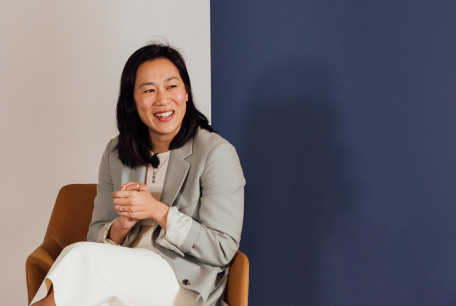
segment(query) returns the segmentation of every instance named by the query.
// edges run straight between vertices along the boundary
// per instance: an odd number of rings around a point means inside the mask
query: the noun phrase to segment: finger
[[[133,212],[128,212],[122,211],[124,212],[118,212],[118,214],[119,216],[128,218],[133,219],[139,220],[140,219],[136,218],[137,214]]]
[[[139,187],[127,187],[127,191],[147,191],[148,189],[147,185],[146,187],[142,186],[137,186]]]
[[[127,198],[115,198],[113,199],[113,203],[114,205],[131,206],[131,204],[128,200]]]
[[[148,187],[147,186],[137,185],[131,185],[125,190],[132,191],[144,191],[148,190]]]
[[[128,182],[120,185],[123,186],[128,186],[132,185],[139,184],[138,182]]]
[[[132,184],[127,186],[126,185],[126,190],[131,191],[135,190],[136,191],[140,190],[140,185],[138,184]]]
[[[131,206],[122,205],[118,205],[118,204],[114,206],[116,211],[119,213],[128,212],[132,212],[132,210]],[[121,210],[122,207],[122,212]]]
[[[129,182],[125,184],[122,185],[126,186],[126,189],[129,190],[138,190],[142,191],[144,190],[148,190],[149,188],[148,186],[142,183],[133,182]]]
[[[121,191],[114,191],[112,192],[112,196],[115,198],[126,198],[132,195],[132,191],[127,190],[125,191],[119,190]]]

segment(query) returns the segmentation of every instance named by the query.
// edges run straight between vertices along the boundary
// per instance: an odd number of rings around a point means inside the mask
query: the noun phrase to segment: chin
[[[160,129],[156,130],[158,129],[153,130],[153,132],[161,135],[168,135],[177,134],[179,130],[179,128],[177,128],[173,127],[175,128],[164,129]]]

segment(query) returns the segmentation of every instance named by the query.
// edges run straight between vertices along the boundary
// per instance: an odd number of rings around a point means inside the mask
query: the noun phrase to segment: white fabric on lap
[[[31,304],[45,298],[52,284],[54,288],[54,296],[57,306],[106,306],[110,305],[121,306],[131,305],[146,306],[191,306],[196,305],[199,294],[186,288],[182,287],[169,263],[157,253],[152,243],[152,235],[157,223],[152,219],[141,220],[141,227],[137,238],[130,247],[124,247],[107,238],[110,229],[116,218],[102,228],[103,243],[87,242],[78,242],[64,248],[42,283]],[[162,228],[156,243],[173,250],[171,243],[180,246],[187,236],[191,226],[192,218],[179,212],[176,207],[171,207],[167,222],[167,232]],[[151,183],[152,167],[149,165],[145,180],[153,197],[160,200],[167,167],[166,161],[170,152],[158,154],[162,167],[156,173],[155,183]]]
[[[197,293],[182,287],[169,264],[159,255],[149,250],[138,248],[128,248],[106,244],[90,242],[79,242],[66,247],[59,256],[46,277],[47,282],[43,282],[31,304],[43,299],[47,294],[51,281],[54,286],[54,295],[57,306],[90,306],[113,305],[119,306],[124,305],[159,306],[171,305],[180,306],[196,305]]]

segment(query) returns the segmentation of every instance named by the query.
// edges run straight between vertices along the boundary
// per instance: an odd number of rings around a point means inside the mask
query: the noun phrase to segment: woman
[[[93,214],[87,237],[88,242],[80,242],[66,247],[56,261],[43,282],[31,305],[214,305],[226,305],[223,299],[229,270],[228,266],[239,246],[243,217],[243,203],[245,179],[234,147],[213,131],[206,117],[195,108],[189,76],[182,56],[174,48],[159,44],[150,44],[136,51],[128,60],[123,70],[117,109],[118,136],[109,141],[102,157]]]

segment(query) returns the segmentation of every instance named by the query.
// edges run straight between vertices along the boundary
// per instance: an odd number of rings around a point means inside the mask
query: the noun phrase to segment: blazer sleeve
[[[113,140],[110,140],[107,145],[105,150],[103,153],[99,168],[97,190],[97,194],[94,200],[94,208],[87,236],[87,241],[104,243],[105,233],[105,225],[119,217],[114,208],[112,192],[115,191],[111,174],[110,161]],[[129,246],[137,235],[139,228],[139,222],[131,229],[122,246]]]
[[[207,157],[204,169],[200,178],[201,190],[199,217],[198,221],[193,219],[189,232],[183,244],[178,247],[182,252],[192,256],[202,262],[210,265],[223,267],[229,264],[239,247],[243,222],[244,210],[244,189],[245,181],[239,159],[235,149],[230,143],[221,143],[211,150]]]

